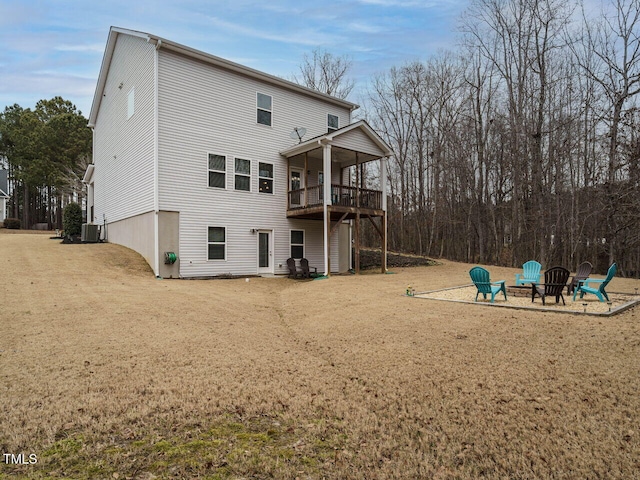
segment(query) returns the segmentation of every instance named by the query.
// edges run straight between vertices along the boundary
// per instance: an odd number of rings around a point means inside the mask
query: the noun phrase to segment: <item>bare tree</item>
[[[292,76],[296,82],[309,88],[343,99],[347,98],[354,86],[354,81],[348,78],[347,75],[352,65],[352,62],[347,55],[340,56],[336,56],[326,51],[315,49],[311,55],[305,54],[300,69],[300,74]]]
[[[618,250],[619,234],[623,230],[624,220],[619,219],[619,199],[624,193],[617,190],[624,185],[620,183],[628,174],[620,147],[620,137],[625,115],[625,109],[640,92],[640,0],[616,0],[611,10],[603,10],[598,19],[590,19],[584,14],[583,37],[573,44],[573,51],[580,66],[587,76],[598,84],[607,100],[607,104],[603,106],[603,118],[607,128],[608,157],[605,210],[605,217],[607,224],[609,262],[613,262]],[[592,62],[592,55],[598,60]]]

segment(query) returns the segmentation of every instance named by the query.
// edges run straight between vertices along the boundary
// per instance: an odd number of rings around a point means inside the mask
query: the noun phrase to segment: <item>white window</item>
[[[304,230],[290,230],[290,247],[291,258],[298,259],[304,258]]]
[[[335,115],[329,114],[328,113],[327,120],[327,129],[328,133],[330,133],[338,129],[339,129],[339,117]]]
[[[269,126],[273,125],[272,124],[272,97],[268,95],[260,93],[257,93],[257,123]]]
[[[259,162],[259,192],[273,194],[273,165],[267,163]]]
[[[132,88],[129,92],[127,96],[127,106],[128,116],[127,118],[129,119],[134,115],[135,111],[135,88]]]
[[[210,187],[221,188],[226,188],[226,156],[214,154],[208,154],[208,184]]]
[[[208,260],[225,260],[226,256],[226,231],[225,227],[208,227]]]
[[[235,190],[250,191],[251,168],[251,164],[250,160],[243,159],[239,158],[235,158]]]

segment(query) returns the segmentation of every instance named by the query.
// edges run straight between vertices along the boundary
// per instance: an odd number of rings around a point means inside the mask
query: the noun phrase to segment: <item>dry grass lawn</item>
[[[320,281],[295,281],[284,278],[196,281],[156,280],[138,254],[113,244],[63,245],[43,234],[0,232],[0,478],[128,478],[427,479],[640,478],[640,306],[609,318],[518,310],[404,297],[408,283],[422,291],[467,284],[470,265],[444,262],[440,266],[397,269],[393,275],[336,276]],[[614,278],[611,290],[632,293],[640,281]],[[30,465],[8,464],[5,453],[38,459]],[[492,267],[492,277],[512,278],[515,270]]]

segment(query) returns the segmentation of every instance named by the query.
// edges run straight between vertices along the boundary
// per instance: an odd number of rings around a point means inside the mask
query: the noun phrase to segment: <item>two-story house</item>
[[[359,224],[368,218],[377,228],[386,261],[386,158],[392,151],[364,120],[352,123],[351,115],[357,105],[150,34],[111,27],[88,122],[94,133],[93,164],[87,169],[84,180],[88,187],[87,222],[103,225],[101,237],[136,250],[148,261],[156,275],[166,277],[201,277],[224,275],[287,274],[287,258],[305,258],[322,273],[341,272],[351,268],[353,252],[359,252]],[[362,178],[361,165],[377,161],[381,190],[368,189]]]

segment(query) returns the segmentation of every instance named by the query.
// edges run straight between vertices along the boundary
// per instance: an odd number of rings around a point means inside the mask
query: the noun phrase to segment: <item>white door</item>
[[[258,274],[268,274],[274,272],[273,257],[273,249],[272,245],[273,241],[272,236],[273,238],[272,230],[258,230]]]

